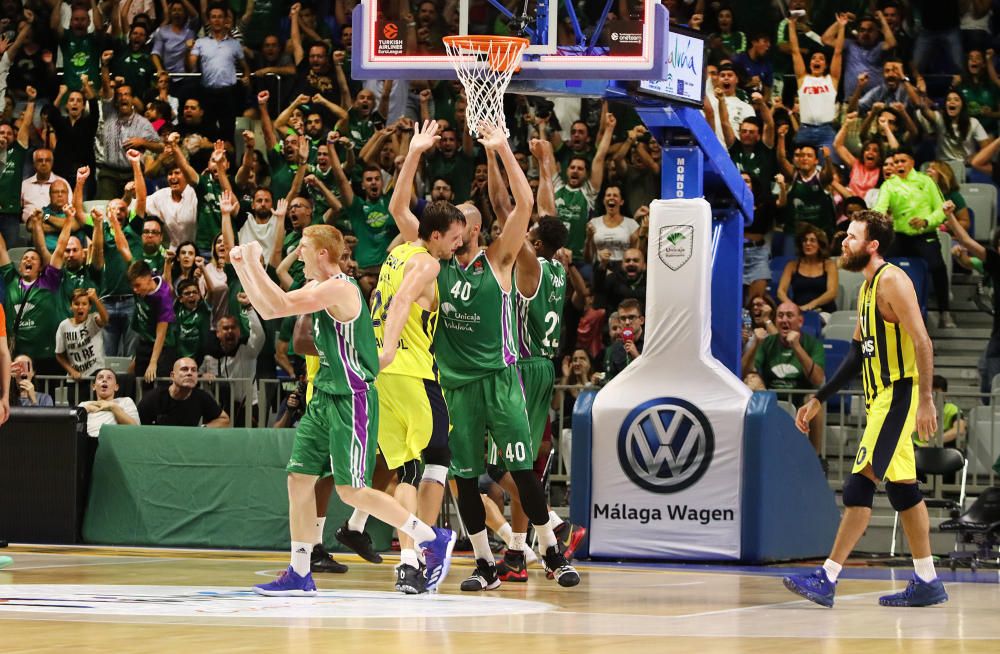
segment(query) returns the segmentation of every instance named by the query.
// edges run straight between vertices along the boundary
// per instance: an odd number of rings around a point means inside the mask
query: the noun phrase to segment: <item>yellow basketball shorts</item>
[[[381,373],[376,379],[375,385],[379,393],[380,411],[379,434],[379,448],[390,469],[395,469],[412,460],[419,460],[424,449],[433,444],[447,446],[450,427],[448,409],[440,386],[436,381],[405,375]]]
[[[914,452],[911,434],[915,431],[918,400],[918,386],[910,377],[895,382],[878,394],[868,410],[867,423],[856,457],[853,472],[858,474],[870,463],[876,478],[888,481],[899,481],[916,479]]]

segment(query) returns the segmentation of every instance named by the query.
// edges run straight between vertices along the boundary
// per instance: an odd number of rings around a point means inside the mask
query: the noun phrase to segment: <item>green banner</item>
[[[294,437],[294,429],[218,429],[105,425],[101,431],[83,530],[84,542],[99,544],[281,550],[290,547],[286,467]],[[341,549],[333,534],[352,512],[334,493],[328,510],[324,542],[330,550]],[[388,550],[392,529],[372,518],[367,527],[377,549]]]

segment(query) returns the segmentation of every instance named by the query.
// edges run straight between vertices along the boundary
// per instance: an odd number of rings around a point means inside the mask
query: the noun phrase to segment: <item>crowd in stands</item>
[[[293,347],[294,320],[265,321],[254,311],[227,259],[230,247],[253,239],[263,244],[270,274],[287,290],[305,283],[297,249],[303,228],[316,222],[335,224],[349,239],[342,265],[369,294],[398,231],[387,207],[416,121],[435,119],[444,127],[435,151],[425,157],[416,185],[416,214],[432,199],[474,203],[483,215],[486,240],[499,233],[489,198],[485,154],[466,128],[466,97],[459,82],[352,79],[351,0],[325,2],[144,0],[3,0],[0,15],[6,33],[0,39],[0,274],[21,404],[51,404],[52,396],[35,389],[33,375],[65,377],[96,423],[244,425],[249,409],[266,402],[280,427],[293,424],[304,403],[304,363]],[[974,0],[793,0],[716,2],[665,0],[673,22],[704,32],[708,46],[704,113],[754,194],[755,215],[744,243],[746,300],[744,372],[756,388],[815,388],[825,375],[822,344],[801,331],[838,309],[837,240],[852,212],[868,207],[892,213],[897,232],[897,256],[923,259],[936,291],[941,327],[954,327],[938,233],[953,215],[967,228],[995,222],[995,216],[971,215],[959,189],[965,180],[995,183],[1000,83],[996,68],[993,2]],[[601,385],[642,354],[649,206],[660,194],[661,147],[626,103],[507,94],[504,109],[517,159],[536,189],[542,167],[527,146],[534,137],[551,142],[558,168],[553,180],[555,212],[570,231],[563,264],[571,269],[556,368],[558,384]],[[448,31],[455,2],[423,0],[400,4],[421,43]],[[254,383],[221,384],[225,397],[199,389],[199,382],[252,379],[287,379],[286,390],[261,397]],[[556,393],[553,408],[571,407],[579,389]],[[615,13],[630,17],[642,3],[618,0]],[[108,370],[111,358],[131,358],[128,373]]]

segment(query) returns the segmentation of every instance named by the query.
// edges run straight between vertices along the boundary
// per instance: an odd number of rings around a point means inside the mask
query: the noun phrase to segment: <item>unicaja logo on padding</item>
[[[623,470],[632,481],[644,489],[658,493],[674,493],[690,487],[702,477],[709,467],[714,449],[714,435],[711,425],[703,413],[691,403],[677,398],[659,398],[648,401],[633,409],[624,420],[620,429],[618,441],[619,460]]]

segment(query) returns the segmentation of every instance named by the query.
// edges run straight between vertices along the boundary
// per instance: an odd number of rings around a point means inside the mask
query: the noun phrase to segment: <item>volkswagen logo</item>
[[[648,401],[633,409],[623,421],[618,438],[619,460],[623,470],[634,483],[647,490],[658,493],[674,493],[689,487],[699,480],[709,467],[714,449],[714,435],[710,423],[701,411],[691,403],[677,398],[659,398]]]

